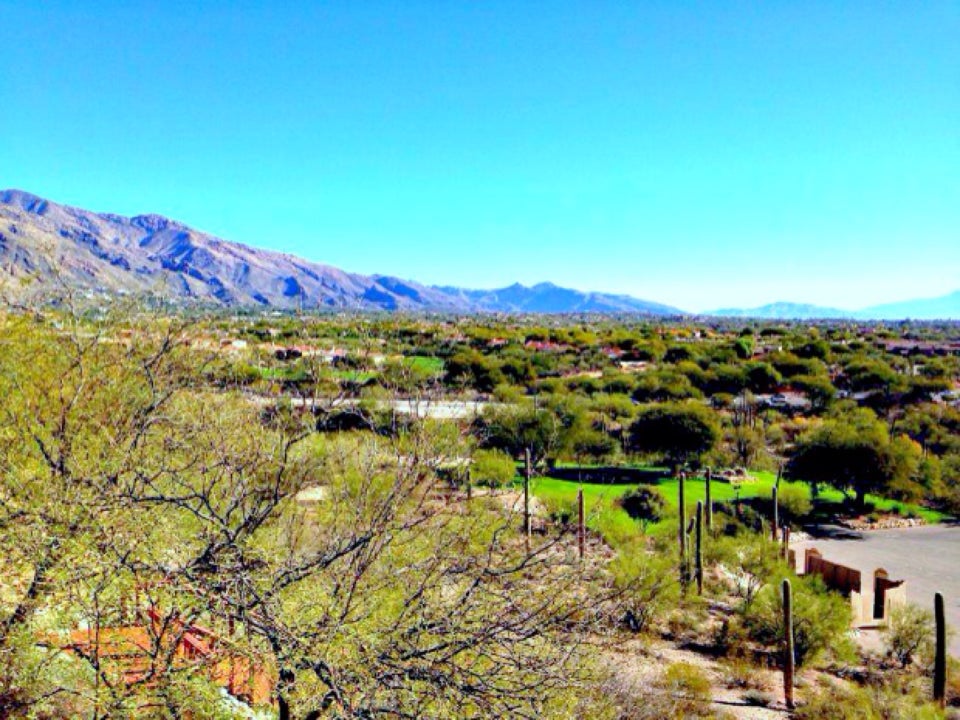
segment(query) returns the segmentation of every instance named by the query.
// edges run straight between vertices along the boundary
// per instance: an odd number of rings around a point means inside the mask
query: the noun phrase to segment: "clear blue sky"
[[[159,212],[234,241],[283,250],[359,272],[381,272],[433,283],[486,287],[544,280],[579,288],[624,292],[694,310],[788,299],[855,308],[882,301],[943,294],[960,288],[960,2],[942,2],[453,2],[74,2],[0,1],[0,187],[18,187],[64,203],[125,214]]]

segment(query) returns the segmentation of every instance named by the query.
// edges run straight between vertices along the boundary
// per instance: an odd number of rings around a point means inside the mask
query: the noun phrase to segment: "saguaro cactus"
[[[528,544],[531,532],[530,510],[529,497],[530,485],[532,470],[532,463],[531,452],[528,447],[525,452],[525,469],[523,491],[523,501],[524,505],[523,516],[523,531]]]
[[[794,709],[794,681],[795,659],[791,584],[789,579],[784,579],[782,584],[783,611],[785,648],[783,674],[784,678],[784,692],[785,702],[788,708]]]
[[[781,529],[782,542],[781,553],[783,559],[789,562],[789,555],[790,529],[789,525],[784,525]]]
[[[685,475],[682,471],[678,478],[679,525],[678,532],[680,563],[680,579],[685,588],[687,582],[686,523],[685,498]]]
[[[712,521],[713,509],[711,497],[712,471],[710,467],[706,467],[704,476],[705,478],[705,491],[706,527],[708,531],[712,530]]]
[[[772,491],[772,514],[771,537],[773,542],[777,542],[777,533],[779,525],[778,491],[775,486]]]
[[[703,585],[702,537],[702,528],[703,506],[702,502],[698,501],[696,508],[695,541],[695,571],[698,595],[702,595]]]
[[[934,597],[936,633],[936,646],[934,670],[933,696],[935,701],[941,708],[945,708],[946,668],[946,631],[944,601],[943,595],[937,591]]]
[[[583,489],[579,487],[577,497],[578,516],[577,535],[579,554],[580,561],[584,560],[585,552],[585,509]]]

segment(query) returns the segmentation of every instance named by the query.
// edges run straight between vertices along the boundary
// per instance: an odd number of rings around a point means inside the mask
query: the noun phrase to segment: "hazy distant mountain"
[[[654,315],[680,315],[685,313],[677,308],[625,295],[585,292],[560,287],[547,281],[528,287],[518,283],[504,288],[489,290],[465,289],[447,286],[435,288],[447,294],[459,298],[480,310],[502,312],[560,313],[565,312],[634,313]]]
[[[948,319],[960,319],[960,290],[937,298],[920,299],[884,304],[873,306],[857,313],[857,317],[868,319],[910,319],[925,320]]]
[[[94,298],[121,295],[154,295],[174,302],[286,308],[334,308],[472,311],[573,312],[631,312],[651,314],[678,314],[678,309],[619,295],[579,292],[544,283],[528,289],[518,284],[502,290],[482,291],[431,287],[385,275],[364,276],[277,252],[258,249],[223,240],[158,215],[140,215],[130,218],[60,205],[20,190],[0,191],[0,283],[7,288],[46,291],[67,287]]]
[[[778,302],[750,309],[734,308],[720,309],[704,313],[709,316],[772,319],[833,319],[896,320],[906,319],[929,320],[960,319],[960,290],[951,294],[935,298],[913,300],[877,305],[860,310],[848,310],[805,304]]]
[[[772,319],[832,319],[852,317],[854,313],[834,308],[817,306],[818,305],[784,302],[777,302],[753,308],[725,308],[702,313],[709,316]]]

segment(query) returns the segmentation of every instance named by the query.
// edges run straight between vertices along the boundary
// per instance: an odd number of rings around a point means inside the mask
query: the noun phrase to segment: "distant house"
[[[905,338],[885,340],[876,343],[887,352],[903,356],[911,356],[920,355],[928,357],[955,355],[960,355],[960,341],[928,341]]]
[[[525,343],[525,348],[539,352],[564,352],[571,349],[569,345],[548,341],[542,341],[530,340]]]

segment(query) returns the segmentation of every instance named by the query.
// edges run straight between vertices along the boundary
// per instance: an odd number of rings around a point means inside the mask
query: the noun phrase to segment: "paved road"
[[[801,559],[804,547],[815,546],[826,559],[858,569],[866,576],[879,567],[886,569],[892,579],[907,579],[907,601],[933,610],[933,594],[938,591],[944,594],[947,624],[955,632],[950,642],[950,653],[960,658],[960,525],[936,525],[923,527],[859,532],[828,533],[834,537],[818,538],[794,544]]]
[[[379,401],[380,408],[391,408],[400,414],[415,415],[420,418],[449,419],[472,419],[479,416],[488,406],[500,406],[502,403],[468,400],[421,400],[394,399]],[[361,401],[353,399],[319,399],[316,405],[323,406],[325,402],[341,408],[358,405]],[[276,402],[278,397],[251,396],[252,401],[261,405],[269,405]],[[313,401],[290,397],[291,405],[296,408],[310,406]]]

